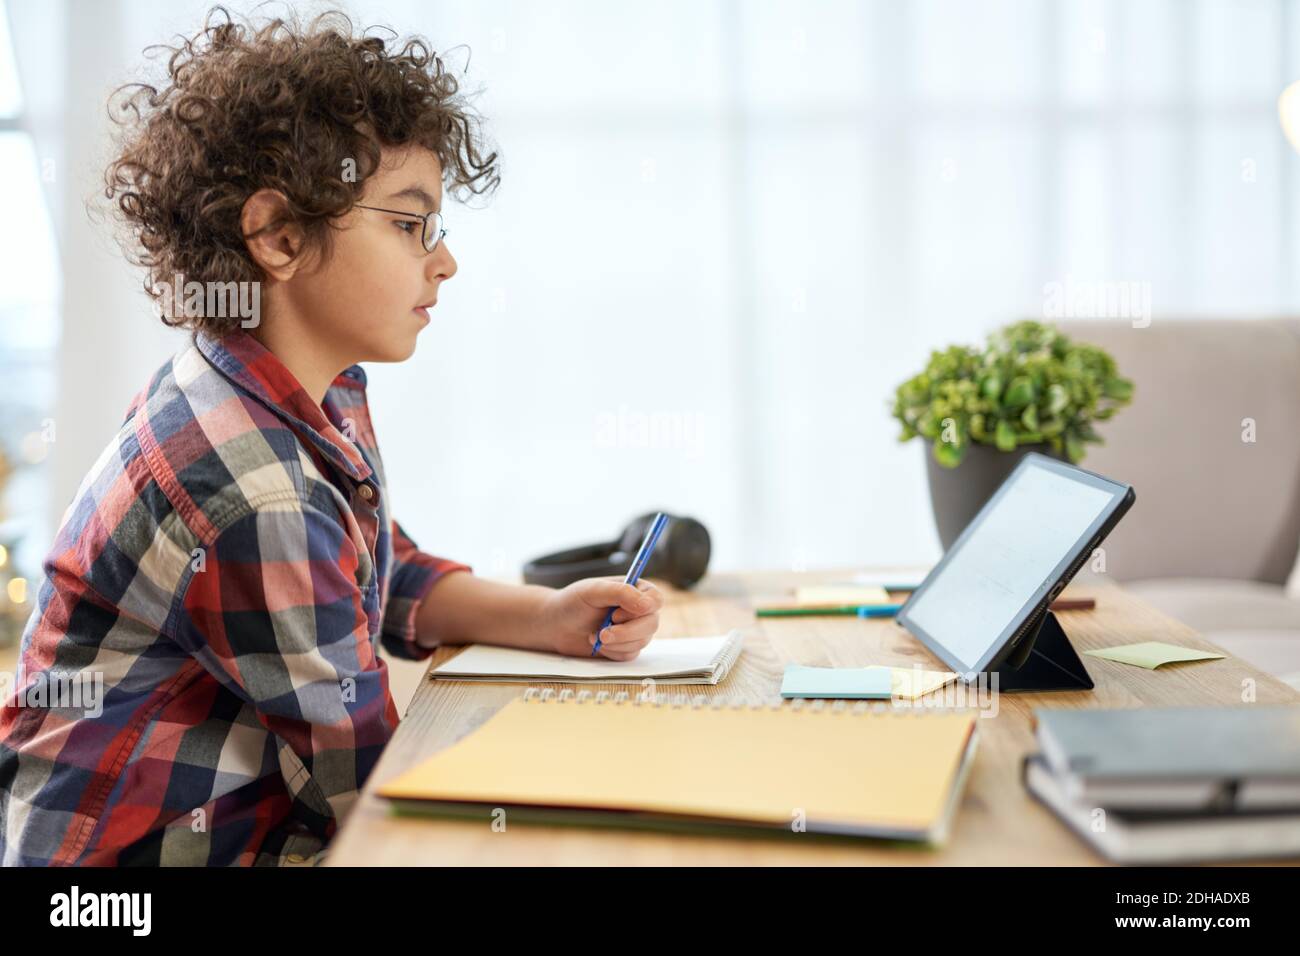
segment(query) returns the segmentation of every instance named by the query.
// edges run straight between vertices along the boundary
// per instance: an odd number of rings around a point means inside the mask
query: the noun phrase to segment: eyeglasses
[[[447,232],[444,227],[444,220],[441,213],[434,211],[424,214],[388,209],[360,204],[355,204],[361,208],[409,217],[422,222],[421,242],[426,252],[433,252],[441,240],[446,236]]]

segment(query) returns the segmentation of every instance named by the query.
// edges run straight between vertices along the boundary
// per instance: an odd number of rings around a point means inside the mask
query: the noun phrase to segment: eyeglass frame
[[[438,245],[447,234],[445,227],[445,220],[440,211],[435,210],[422,214],[371,206],[362,204],[353,204],[357,207],[397,215],[405,216],[422,222],[421,243],[427,254],[434,252]],[[429,223],[430,217],[436,217],[438,222],[438,236],[430,246],[426,241],[426,237],[429,233]]]

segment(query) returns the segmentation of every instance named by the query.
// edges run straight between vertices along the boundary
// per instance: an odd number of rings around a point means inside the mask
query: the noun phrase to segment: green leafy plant
[[[1019,446],[1045,443],[1077,464],[1084,456],[1087,442],[1102,443],[1092,423],[1107,419],[1132,400],[1133,383],[1119,375],[1113,358],[1102,348],[1071,340],[1050,324],[1021,320],[991,334],[984,349],[959,345],[932,352],[925,370],[897,387],[892,414],[902,424],[901,442],[920,436],[930,441],[936,462],[951,469],[960,464],[972,442],[1012,451]]]

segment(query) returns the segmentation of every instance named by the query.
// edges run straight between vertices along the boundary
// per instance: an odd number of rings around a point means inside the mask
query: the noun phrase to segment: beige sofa
[[[1107,573],[1152,604],[1192,626],[1233,655],[1300,687],[1300,320],[1155,320],[1143,329],[1127,321],[1076,320],[1059,323],[1067,335],[1105,347],[1136,386],[1134,403],[1098,428],[1107,444],[1091,447],[1081,466],[1133,484],[1138,501],[1106,542]]]

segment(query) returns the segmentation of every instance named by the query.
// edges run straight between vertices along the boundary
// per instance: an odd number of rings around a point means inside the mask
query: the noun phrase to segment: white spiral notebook
[[[742,650],[743,634],[734,630],[725,635],[653,639],[633,661],[620,662],[599,658],[586,658],[484,645],[472,645],[431,672],[432,679],[497,682],[640,683],[648,678],[662,684],[717,684],[726,677]]]

